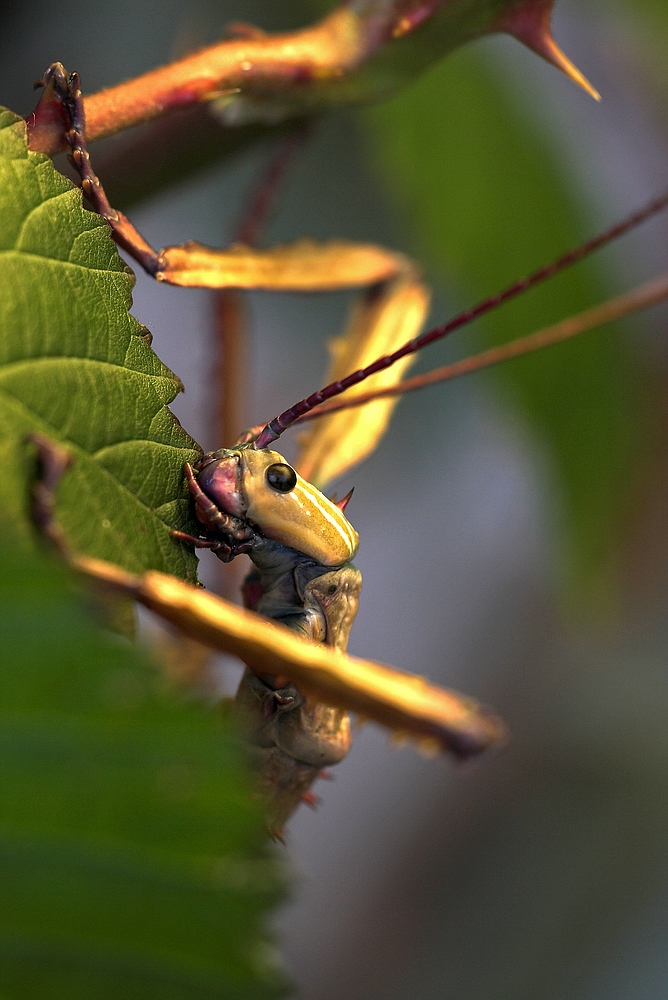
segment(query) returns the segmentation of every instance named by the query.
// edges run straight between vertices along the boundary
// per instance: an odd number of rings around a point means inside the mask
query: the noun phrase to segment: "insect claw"
[[[335,776],[329,771],[324,769],[319,772],[317,777],[322,780],[326,780],[331,781],[335,780]]]
[[[171,536],[176,540],[188,543],[193,545],[197,548],[202,548],[215,549],[219,543],[202,539],[192,535],[173,529],[171,532]]]
[[[298,707],[301,701],[291,690],[286,693],[282,693],[281,690],[271,689],[264,698],[262,706],[262,716],[266,720],[279,713],[289,711],[293,708]]]
[[[309,807],[315,811],[321,803],[321,798],[311,791],[307,791],[307,792],[303,794],[300,801]]]

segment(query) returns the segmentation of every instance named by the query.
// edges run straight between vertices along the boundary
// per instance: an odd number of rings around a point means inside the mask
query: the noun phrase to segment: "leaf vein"
[[[20,225],[14,247],[17,252],[21,252],[17,246],[22,236],[26,225],[34,214],[42,208],[46,204],[57,201],[58,199],[71,194],[71,188],[70,189],[45,197],[36,205],[29,209],[27,213],[24,217]]]
[[[50,423],[46,418],[31,407],[22,399],[12,393],[5,387],[0,385],[0,393],[10,398],[22,407],[39,423],[56,438],[81,457],[87,458],[96,462],[96,466],[108,476],[129,496],[138,504],[154,516],[156,511],[137,496],[103,464],[95,460],[94,453],[89,452],[79,445],[67,438],[63,438],[62,431],[56,426]],[[152,444],[157,442],[147,442],[144,438],[144,443]],[[160,522],[162,526],[167,527],[164,522]],[[168,449],[174,446],[165,445]],[[156,520],[161,521],[157,516]]]
[[[17,255],[21,257],[30,257],[49,264],[53,264],[83,272],[93,274],[101,274],[109,277],[117,275],[123,276],[127,279],[130,276],[124,270],[111,270],[107,267],[94,267],[63,260],[61,258],[49,257],[44,254],[36,253],[14,247],[9,249],[0,249],[0,256],[8,256]]]

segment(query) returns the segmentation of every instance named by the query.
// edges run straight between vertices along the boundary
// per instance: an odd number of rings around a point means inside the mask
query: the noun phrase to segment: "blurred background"
[[[293,871],[292,897],[273,918],[280,949],[303,998],[544,998],[655,1000],[668,993],[668,621],[667,311],[661,308],[503,368],[414,395],[400,404],[380,449],[338,488],[356,487],[349,514],[360,534],[364,593],[350,651],[421,673],[495,706],[511,725],[512,741],[502,753],[463,767],[392,748],[385,733],[370,726],[357,731],[353,753],[318,790],[324,801],[316,813],[303,809],[290,824],[285,855]],[[553,23],[557,40],[604,97],[600,105],[512,39],[499,37],[466,46],[383,106],[331,114],[318,123],[286,178],[265,242],[338,237],[383,243],[420,259],[434,290],[433,322],[489,294],[635,208],[668,184],[668,12],[661,0],[558,0]],[[100,1],[96,4],[5,1],[1,17],[0,103],[25,115],[33,106],[32,84],[55,58],[81,73],[84,92],[93,92],[218,38],[229,21],[249,21],[269,30],[305,25],[320,12],[302,0]],[[111,140],[92,148],[97,168],[153,246],[193,239],[218,246],[229,241],[254,179],[272,152],[272,139],[264,139],[147,195],[140,177],[150,175],[150,162]],[[328,339],[343,326],[349,295],[250,295],[243,375],[244,425],[269,417],[322,383]],[[666,269],[668,221],[660,217],[574,270],[428,352],[414,370],[426,370],[481,346],[526,333]],[[213,437],[213,297],[210,292],[161,287],[139,274],[133,312],[153,332],[155,349],[186,385],[173,409],[204,448],[223,445]],[[201,574],[209,585],[220,585],[219,567],[204,557]],[[221,662],[221,683],[231,689],[239,667]]]

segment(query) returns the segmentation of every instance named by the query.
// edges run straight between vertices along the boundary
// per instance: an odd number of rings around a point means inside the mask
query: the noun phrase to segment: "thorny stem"
[[[404,394],[490,367],[564,341],[618,319],[654,305],[668,298],[668,272],[627,292],[580,313],[569,317],[552,326],[453,363],[442,366],[426,373],[409,378],[394,385],[357,395],[353,398],[333,401],[306,414],[298,420],[298,424],[328,415],[333,412],[363,405],[376,399]]]
[[[501,31],[512,34],[596,96],[596,92],[557,47],[550,33],[550,13],[554,0],[488,0],[480,5],[441,0],[356,0],[342,4],[321,22],[296,32],[270,35],[259,33],[223,42],[86,98],[87,140],[91,142],[201,101],[229,100],[228,125],[254,121],[270,122],[335,106],[382,98],[452,49],[482,34]],[[31,149],[52,155],[64,149],[61,119],[54,108],[44,99],[28,119]]]
[[[318,25],[297,32],[223,42],[204,49],[185,58],[93,95],[86,99],[87,139],[92,142],[190,104],[231,96],[241,91],[246,98],[274,100],[280,95],[287,104],[292,99],[298,101],[313,82],[330,83],[354,67],[363,56],[362,40],[356,27],[357,18],[346,8],[340,8]],[[62,148],[57,136],[38,135],[36,126],[30,147],[52,154]]]
[[[502,291],[482,301],[472,308],[461,312],[447,322],[407,342],[391,354],[382,356],[366,367],[350,374],[340,381],[333,382],[295,404],[270,421],[263,430],[256,441],[256,448],[266,447],[275,440],[298,419],[322,403],[340,394],[375,374],[386,369],[402,358],[414,353],[455,331],[584,258],[606,244],[628,232],[668,205],[668,190],[633,214],[529,275],[515,282]]]

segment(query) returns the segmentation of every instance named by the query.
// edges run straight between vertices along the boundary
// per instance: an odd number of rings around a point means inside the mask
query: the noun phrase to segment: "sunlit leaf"
[[[24,121],[6,111],[0,112],[0,475],[0,494],[4,523],[29,538],[28,483],[35,465],[25,437],[39,431],[67,447],[74,461],[59,490],[58,517],[73,548],[111,559],[134,570],[152,567],[193,579],[197,560],[183,545],[174,545],[169,528],[189,525],[189,508],[183,474],[184,462],[197,456],[196,447],[166,406],[181,388],[178,379],[159,361],[146,338],[146,332],[128,312],[134,278],[111,242],[108,225],[98,216],[83,209],[80,192],[56,170],[45,156],[27,152]]]

